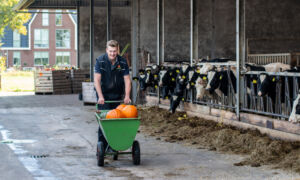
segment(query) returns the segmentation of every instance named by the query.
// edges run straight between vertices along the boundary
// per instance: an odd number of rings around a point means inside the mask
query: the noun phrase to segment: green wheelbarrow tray
[[[96,117],[99,125],[108,143],[111,148],[117,151],[124,151],[128,149],[132,146],[133,142],[135,139],[140,123],[140,118],[127,118],[109,119],[105,119],[103,116],[110,110],[101,110],[101,112],[100,113],[96,112]]]

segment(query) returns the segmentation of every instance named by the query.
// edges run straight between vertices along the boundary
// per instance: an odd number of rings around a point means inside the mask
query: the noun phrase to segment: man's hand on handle
[[[128,104],[131,103],[131,99],[129,97],[125,97],[124,100],[124,104]]]
[[[99,97],[98,102],[98,104],[104,104],[104,100],[105,101],[103,97]]]

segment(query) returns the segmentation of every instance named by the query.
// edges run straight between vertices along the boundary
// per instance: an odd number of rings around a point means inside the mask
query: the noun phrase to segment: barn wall
[[[123,49],[127,43],[131,43],[131,36],[130,32],[131,28],[131,10],[130,6],[128,7],[112,7],[112,38],[117,40],[120,44],[121,49]],[[90,12],[89,7],[81,7],[80,10],[81,14],[80,15],[80,52],[81,68],[85,69],[89,69],[89,65],[90,53],[89,55],[90,47],[90,20],[90,16],[88,12]],[[96,58],[105,52],[106,40],[106,7],[95,7],[94,10],[95,15],[94,20],[95,25],[94,26],[94,64]],[[131,52],[129,48],[127,52]]]
[[[246,8],[247,14],[246,13],[247,29],[247,37],[250,38],[249,43],[249,48],[251,53],[277,53],[296,52],[300,52],[300,0],[263,0],[265,1],[257,0],[247,0],[246,4]]]
[[[271,53],[300,52],[300,0],[246,0],[246,35],[249,40],[249,45],[250,53]],[[235,0],[197,0],[198,16],[198,44],[199,58],[235,57]],[[189,49],[190,35],[190,1],[174,0],[165,0],[165,61],[189,61],[190,55]],[[157,16],[157,1],[139,0],[138,21],[138,59],[146,61],[148,52],[152,62],[156,62]],[[130,42],[131,10],[130,6],[126,7],[113,7],[112,14],[112,33],[113,39],[119,40],[123,48],[126,43]],[[89,7],[81,7],[80,28],[81,64],[82,68],[89,68],[89,12]],[[105,52],[106,30],[106,8],[102,7],[95,7],[95,58]]]

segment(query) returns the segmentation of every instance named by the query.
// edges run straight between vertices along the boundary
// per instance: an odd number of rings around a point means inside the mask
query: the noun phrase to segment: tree
[[[19,1],[20,0],[1,0],[0,7],[0,36],[1,38],[4,34],[5,27],[9,27],[13,30],[17,30],[20,34],[26,35],[27,31],[25,26],[23,25],[27,22],[28,22],[31,17],[32,16],[28,13],[19,13],[14,10],[13,9],[14,5],[15,7]]]

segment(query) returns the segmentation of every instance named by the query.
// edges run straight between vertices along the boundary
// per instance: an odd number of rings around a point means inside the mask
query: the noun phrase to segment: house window
[[[20,34],[16,31],[13,31],[13,47],[20,47],[21,45],[21,38]]]
[[[56,30],[56,47],[59,48],[70,48],[70,30]]]
[[[56,65],[61,66],[69,66],[70,64],[70,52],[56,52]]]
[[[48,26],[49,24],[49,17],[48,10],[42,10],[42,25],[44,26]]]
[[[62,14],[56,14],[55,19],[56,26],[62,26]],[[61,10],[56,10],[56,13],[60,13],[63,11]]]
[[[35,29],[34,32],[34,47],[37,48],[48,48],[49,40],[48,36],[49,32],[48,34],[48,29]]]
[[[13,66],[20,66],[21,64],[21,57],[19,56],[21,56],[20,53],[21,52],[13,52]]]
[[[37,66],[41,66],[48,65],[49,63],[49,56],[48,52],[34,52],[34,65]]]

